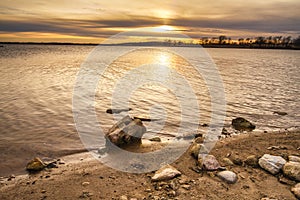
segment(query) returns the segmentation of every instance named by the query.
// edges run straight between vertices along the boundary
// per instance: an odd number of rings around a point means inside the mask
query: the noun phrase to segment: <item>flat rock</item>
[[[264,154],[259,160],[259,166],[269,172],[274,175],[278,173],[282,169],[286,162],[287,161],[280,156],[275,156],[268,154]]]
[[[200,167],[201,165],[202,169],[209,171],[212,171],[220,169],[221,167],[219,163],[215,157],[216,156],[211,155],[207,155],[203,157],[202,156],[198,156],[198,163]]]
[[[123,112],[127,112],[133,109],[129,108],[126,108],[124,109],[108,109],[107,108],[106,113],[113,114],[117,114]]]
[[[169,180],[181,175],[181,172],[179,171],[175,168],[169,165],[167,165],[163,167],[162,168],[155,172],[154,176],[151,178],[153,182],[154,181],[162,181]]]
[[[43,170],[46,166],[46,164],[39,158],[37,157],[35,158],[29,162],[28,163],[26,166],[26,170],[31,171],[39,171]]]
[[[236,174],[234,172],[230,171],[222,171],[218,173],[217,176],[224,181],[230,184],[233,184],[237,182],[238,178]]]
[[[296,197],[296,198],[300,199],[300,183],[296,184],[291,190],[292,192]]]
[[[257,127],[249,121],[241,117],[239,117],[232,120],[232,127],[237,130],[242,131],[251,131],[255,129]]]
[[[286,175],[288,177],[297,181],[300,181],[300,163],[298,162],[294,162],[290,161],[286,163],[283,168],[284,175]]]

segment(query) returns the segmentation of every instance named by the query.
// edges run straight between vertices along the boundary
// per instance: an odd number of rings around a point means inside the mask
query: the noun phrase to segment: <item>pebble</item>
[[[221,171],[223,172],[219,172],[217,175],[219,178],[226,182],[230,184],[233,184],[237,182],[238,178],[236,174],[234,172],[230,171]]]
[[[268,154],[264,154],[259,160],[259,166],[269,172],[274,175],[280,173],[278,172],[282,169],[286,162],[281,156],[275,156]]]
[[[232,166],[235,164],[228,158],[223,158],[222,160],[226,167],[227,166]]]
[[[189,185],[182,185],[181,187],[185,189],[186,190],[190,190],[191,186]]]
[[[296,198],[300,199],[300,183],[296,184],[291,190],[292,192],[296,197]]]
[[[46,193],[46,190],[42,190],[41,193]]]
[[[150,141],[157,142],[161,142],[161,138],[157,137],[155,137],[148,140]]]
[[[283,170],[284,174],[288,177],[297,181],[300,181],[300,163],[298,162],[288,162],[284,165]]]
[[[43,170],[46,166],[46,164],[39,158],[37,157],[27,163],[26,168],[26,170],[31,171],[38,171]]]
[[[83,181],[82,186],[86,186],[90,184],[90,182],[84,182]]]

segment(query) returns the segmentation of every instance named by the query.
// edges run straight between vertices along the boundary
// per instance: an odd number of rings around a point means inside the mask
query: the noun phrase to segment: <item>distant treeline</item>
[[[250,48],[273,49],[295,49],[300,50],[300,36],[294,40],[291,36],[285,37],[281,36],[277,36],[261,37],[263,36],[252,38],[246,38],[232,39],[229,37],[222,35],[221,36],[209,38],[210,37],[203,37],[197,40],[196,39],[184,40],[167,39],[164,41],[142,42],[135,42],[115,44],[101,44],[99,45],[111,46],[121,45],[126,46],[182,46],[197,47],[201,46],[211,48]],[[50,42],[0,42],[0,47],[6,44],[21,44],[42,45],[98,45],[94,43],[72,43]]]

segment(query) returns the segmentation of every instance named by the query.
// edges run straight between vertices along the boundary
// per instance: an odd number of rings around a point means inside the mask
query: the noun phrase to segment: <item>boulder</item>
[[[110,147],[110,143],[111,142],[112,143],[119,147],[121,147],[133,145],[137,145],[141,144],[141,139],[143,135],[146,131],[146,128],[141,121],[141,120],[137,119],[133,119],[128,116],[126,116],[117,123],[110,129],[109,130],[105,136],[106,139],[106,147]],[[110,142],[108,142],[107,140],[111,141]]]
[[[26,166],[26,170],[31,171],[39,171],[43,170],[47,165],[39,158],[37,157],[35,158],[29,162],[28,163]]]
[[[204,170],[211,171],[217,170],[221,168],[222,168],[217,160],[213,155],[209,155],[203,156],[198,155],[198,163],[200,167]]]
[[[230,184],[233,184],[237,182],[238,178],[236,174],[234,172],[230,171],[222,171],[218,173],[217,176],[224,181]]]
[[[280,172],[281,168],[282,169],[286,162],[287,161],[280,156],[275,156],[268,154],[264,154],[259,160],[259,166],[269,172],[274,175]]]
[[[167,165],[163,167],[162,168],[155,172],[154,176],[150,179],[152,179],[152,181],[164,181],[169,180],[181,175],[181,172],[179,171],[175,168],[169,165]]]
[[[250,131],[254,130],[256,126],[247,120],[241,117],[239,117],[232,120],[232,127],[237,130],[240,131]]]
[[[300,181],[300,163],[298,162],[294,162],[290,161],[286,163],[283,168],[284,175],[288,177],[297,181]]]
[[[296,184],[291,190],[292,192],[296,197],[298,199],[300,199],[300,183]]]
[[[245,159],[244,163],[249,166],[253,167],[257,168],[255,167],[259,167],[258,161],[258,157],[255,155],[251,155],[249,156]]]

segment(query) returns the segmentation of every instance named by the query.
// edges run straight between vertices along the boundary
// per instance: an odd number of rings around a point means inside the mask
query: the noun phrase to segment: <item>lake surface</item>
[[[36,45],[4,45],[0,50],[0,128],[0,176],[16,173],[22,173],[26,162],[35,156],[54,158],[84,150],[84,148],[77,133],[73,117],[72,102],[74,85],[81,65],[95,47],[91,46]],[[182,119],[181,114],[183,108],[194,114],[193,110],[182,106],[178,100],[177,91],[181,97],[189,99],[186,86],[181,79],[174,78],[178,72],[189,83],[197,98],[200,112],[199,117],[199,124],[210,124],[211,104],[211,95],[202,76],[184,59],[171,53],[151,48],[144,48],[114,60],[101,76],[100,81],[95,92],[95,100],[93,105],[102,129],[105,133],[115,122],[113,116],[105,112],[107,108],[132,108],[129,114],[133,116],[157,118],[158,123],[145,123],[149,132],[145,136],[146,138],[158,133],[161,137],[170,138],[176,136],[178,125]],[[299,103],[300,95],[300,51],[282,50],[236,49],[205,49],[211,57],[218,69],[223,81],[226,100],[226,110],[225,127],[229,127],[232,119],[236,117],[243,117],[254,123],[259,131],[269,131],[289,129],[299,129],[300,125]],[[127,105],[117,101],[112,103],[112,96],[118,88],[126,94],[126,88],[123,83],[140,80],[144,81],[153,79],[158,80],[171,80],[172,85],[176,88],[175,92],[163,85],[147,83],[130,93]],[[138,71],[139,76],[129,76],[127,73],[146,63],[155,63]],[[277,115],[274,111],[287,112],[285,116]],[[104,47],[113,52],[114,47]],[[92,125],[87,123],[87,133]],[[195,50],[190,48],[191,54]],[[152,127],[156,125],[161,125],[161,127]],[[94,67],[94,62],[89,64]]]

